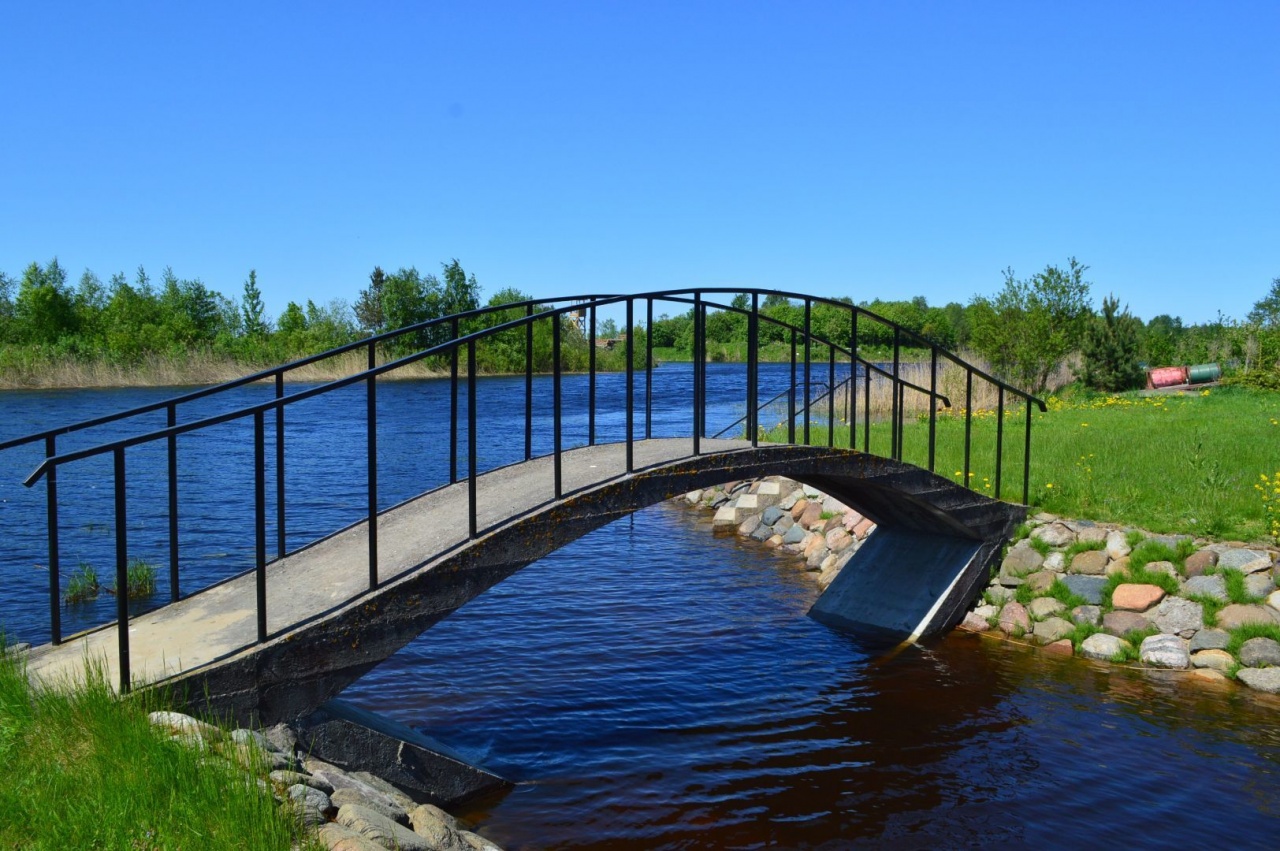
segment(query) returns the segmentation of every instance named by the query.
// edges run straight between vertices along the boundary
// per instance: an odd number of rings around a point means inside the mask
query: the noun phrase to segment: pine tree
[[[1139,364],[1139,321],[1131,316],[1127,308],[1118,314],[1119,300],[1110,295],[1103,300],[1102,313],[1088,326],[1082,346],[1083,364],[1083,380],[1089,386],[1102,391],[1117,392],[1140,387],[1143,381],[1143,371]]]
[[[265,336],[268,330],[262,298],[256,282],[256,270],[251,269],[248,280],[244,283],[244,293],[242,301],[242,311],[245,334],[250,337],[258,337]]]

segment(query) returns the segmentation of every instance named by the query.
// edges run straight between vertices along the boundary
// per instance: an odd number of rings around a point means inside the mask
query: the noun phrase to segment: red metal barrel
[[[1187,383],[1188,372],[1185,366],[1166,367],[1149,370],[1148,377],[1151,388],[1159,388],[1173,386]]]

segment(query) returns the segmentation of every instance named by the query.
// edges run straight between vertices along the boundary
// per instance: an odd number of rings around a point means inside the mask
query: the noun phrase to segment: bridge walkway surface
[[[323,616],[363,599],[395,592],[396,581],[411,573],[432,569],[443,555],[454,553],[471,542],[468,533],[468,483],[461,482],[421,495],[379,515],[379,569],[385,584],[370,592],[366,568],[368,548],[367,524],[360,523],[268,565],[267,626],[272,640],[288,642],[294,633],[322,627]],[[256,582],[253,573],[247,573],[130,620],[131,676],[136,685],[170,680],[253,647],[257,642]],[[482,535],[552,505],[553,459],[543,457],[501,468],[477,477],[477,519]],[[36,648],[29,658],[29,673],[45,681],[83,677],[87,658],[104,667],[109,683],[119,683],[116,625],[110,625],[65,639],[61,644]],[[625,444],[606,444],[570,450],[563,455],[563,501],[626,475]],[[641,440],[632,444],[637,472],[693,457],[691,438]],[[704,455],[751,447],[748,440],[702,440]],[[602,525],[628,512],[619,511],[597,523]]]

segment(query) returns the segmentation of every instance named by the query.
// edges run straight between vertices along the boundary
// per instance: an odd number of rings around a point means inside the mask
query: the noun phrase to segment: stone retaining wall
[[[1280,694],[1280,568],[1277,548],[1240,542],[1215,542],[1178,535],[1162,536],[1123,526],[1071,520],[1040,513],[1023,526],[1026,535],[1009,547],[1000,569],[959,628],[1029,641],[1050,653],[1176,671],[1207,680],[1233,680],[1252,689]],[[823,590],[875,528],[872,521],[811,487],[780,477],[733,483],[685,495],[684,502],[715,511],[714,525],[801,556]]]

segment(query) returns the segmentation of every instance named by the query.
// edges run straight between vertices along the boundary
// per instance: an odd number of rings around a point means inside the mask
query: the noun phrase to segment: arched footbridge
[[[672,496],[726,481],[776,474],[814,485],[877,522],[877,529],[814,606],[811,615],[834,626],[913,640],[952,628],[984,584],[991,561],[1025,514],[1025,505],[999,500],[1003,479],[1014,478],[1027,498],[1032,410],[1040,402],[890,321],[850,304],[773,291],[706,289],[517,302],[460,313],[362,340],[332,351],[128,411],[0,443],[0,451],[38,441],[47,456],[26,482],[46,488],[50,643],[32,650],[27,666],[34,677],[77,676],[86,656],[101,659],[119,689],[162,682],[207,709],[264,724],[306,715],[438,621],[529,563],[609,522]],[[109,471],[117,588],[127,585],[134,477],[146,447],[167,483],[168,603],[142,612],[119,595],[115,622],[63,636],[59,473],[95,458]],[[182,468],[185,453],[210,430],[235,421],[249,426],[242,450],[252,461],[252,505],[239,532],[253,540],[254,562],[241,574],[201,589],[183,587],[184,554],[201,532],[182,525],[184,481],[203,472]],[[308,401],[344,392],[345,441],[356,419],[365,463],[350,474],[359,480],[366,508],[361,520],[290,549],[286,529],[297,515],[284,471],[292,462],[290,434],[329,426]],[[422,481],[419,495],[389,506],[380,490],[378,389],[421,362],[435,367],[447,383],[446,404],[421,412],[447,475],[441,483]],[[684,381],[676,392],[655,392],[652,330],[655,310],[687,312],[692,364],[661,366]],[[746,332],[745,362],[729,371],[737,389],[713,388],[708,343],[730,322]],[[60,436],[165,411],[168,426],[69,451],[59,451]],[[517,361],[505,371],[501,423],[490,415],[481,367],[500,349]],[[193,418],[198,402],[245,386],[275,387],[267,400]],[[320,363],[357,357],[360,367],[339,380],[310,385],[289,381],[292,372]],[[980,490],[964,486],[978,457],[996,474]],[[597,333],[599,316],[633,331],[605,344]],[[995,424],[973,425],[980,395],[990,406]],[[933,472],[943,461],[955,476]]]

